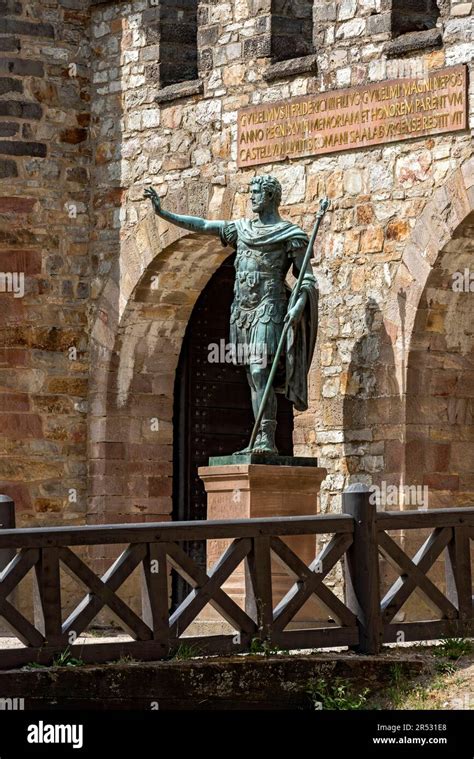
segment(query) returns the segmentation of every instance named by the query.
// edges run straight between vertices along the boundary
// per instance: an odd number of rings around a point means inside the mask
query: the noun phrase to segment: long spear
[[[275,376],[278,364],[285,342],[288,331],[291,325],[291,321],[286,321],[278,344],[270,373],[266,385],[264,393],[255,421],[248,448],[252,451]],[[320,208],[316,215],[316,221],[305,255],[296,284],[292,291],[289,301],[288,310],[296,303],[313,249],[315,240],[323,217],[329,206],[329,199],[326,197],[320,201]]]

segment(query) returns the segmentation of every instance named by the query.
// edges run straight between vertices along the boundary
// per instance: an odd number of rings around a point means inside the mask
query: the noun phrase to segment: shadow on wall
[[[380,486],[384,483],[398,486],[403,476],[403,402],[396,375],[395,358],[391,339],[385,328],[380,307],[375,299],[369,298],[365,307],[365,334],[355,343],[349,367],[343,407],[344,453],[350,483],[359,481]]]
[[[375,487],[373,493],[378,510],[398,510],[404,481],[404,399],[397,380],[395,358],[392,341],[385,327],[380,306],[374,298],[368,298],[365,308],[365,334],[355,343],[349,368],[343,409],[344,451],[349,482],[364,482]],[[397,574],[387,562],[380,556],[379,566],[382,597],[397,579]],[[405,301],[404,292],[399,291],[398,304],[402,325],[404,325]]]

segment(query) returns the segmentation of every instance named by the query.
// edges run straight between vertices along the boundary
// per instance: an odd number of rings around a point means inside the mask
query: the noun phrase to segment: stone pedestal
[[[204,483],[207,494],[207,520],[297,516],[316,516],[320,486],[327,473],[325,469],[318,467],[315,459],[285,459],[285,461],[295,461],[296,465],[263,464],[259,463],[222,464],[199,468],[199,475]],[[243,562],[230,577],[223,587],[226,592],[238,604],[250,612],[252,605],[248,579]],[[282,537],[289,547],[308,565],[314,560],[316,553],[316,537],[311,535]],[[273,600],[275,606],[292,585],[294,580],[276,562],[272,561]],[[208,541],[207,568],[211,568],[222,554],[231,541],[227,540]],[[295,619],[296,626],[303,626],[321,615],[316,603],[309,602]],[[214,623],[216,634],[229,629],[218,613],[208,606],[200,616],[200,620]]]

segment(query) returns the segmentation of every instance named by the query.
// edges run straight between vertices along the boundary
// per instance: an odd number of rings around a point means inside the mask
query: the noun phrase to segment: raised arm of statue
[[[171,222],[177,226],[193,232],[215,235],[219,236],[225,223],[224,221],[216,220],[208,220],[198,217],[175,214],[162,208],[160,199],[156,191],[153,187],[145,188],[144,195],[145,198],[149,198],[152,202],[153,208],[156,214],[162,218]]]

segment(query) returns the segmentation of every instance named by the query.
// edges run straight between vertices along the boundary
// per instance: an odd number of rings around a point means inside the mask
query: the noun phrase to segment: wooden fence
[[[344,494],[344,514],[303,517],[101,526],[0,530],[0,551],[11,551],[13,557],[0,575],[0,615],[24,646],[11,649],[0,649],[0,668],[12,667],[34,662],[47,664],[66,649],[85,662],[105,662],[127,655],[137,659],[160,659],[170,657],[184,642],[204,654],[248,652],[257,640],[282,649],[347,646],[362,653],[379,653],[384,642],[400,640],[427,640],[449,635],[471,634],[473,617],[472,580],[470,540],[474,538],[474,508],[443,509],[426,511],[380,512],[370,502],[370,494],[365,487],[353,486]],[[84,643],[80,637],[104,606],[113,611],[132,641]],[[226,539],[231,542],[212,570],[205,572],[184,552],[180,544],[187,541]],[[110,545],[127,546],[104,575],[99,577],[75,551],[73,547]],[[183,636],[209,602],[235,631],[229,635]],[[281,538],[305,534],[330,536],[326,546],[307,567]],[[417,588],[438,616],[431,621],[399,623],[393,620],[402,606]],[[34,577],[37,611],[33,625],[8,598],[31,569]],[[314,595],[327,610],[334,624],[316,622],[312,629],[286,629],[306,601]],[[84,586],[85,596],[64,622],[62,618],[60,566]],[[243,560],[248,574],[251,600],[244,611],[223,589],[224,584]],[[139,616],[117,593],[137,567],[143,569],[143,611]],[[430,529],[430,535],[412,559],[388,532]],[[272,559],[285,569],[295,582],[285,596],[274,608],[272,600]],[[193,589],[174,612],[169,611],[169,570],[176,570]],[[340,559],[344,563],[345,597],[343,603],[323,581]],[[382,599],[380,592],[380,556],[397,570],[399,577]],[[444,551],[447,586],[444,593],[426,575]]]

